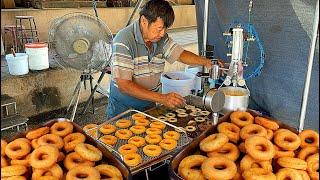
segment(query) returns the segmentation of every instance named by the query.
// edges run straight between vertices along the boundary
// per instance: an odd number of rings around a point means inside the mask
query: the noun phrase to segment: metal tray
[[[192,141],[189,145],[185,146],[182,150],[176,153],[171,160],[169,164],[168,171],[170,179],[175,180],[184,180],[178,175],[177,170],[179,165],[182,160],[189,155],[194,154],[200,152],[199,145],[200,142],[206,137],[212,134],[217,132],[217,127],[220,123],[224,122],[228,122],[229,120],[230,114],[233,112],[230,112],[226,114],[221,118],[220,118],[217,125],[210,128]],[[284,128],[289,130],[297,134],[299,134],[297,130],[277,120],[273,120],[279,124],[280,128]],[[255,117],[256,116],[260,116],[268,118],[267,116],[263,115],[257,111],[248,109],[247,112],[248,112]]]
[[[55,123],[61,121],[67,121],[73,124],[74,129],[73,132],[79,132],[85,135],[87,140],[84,142],[93,145],[99,149],[102,153],[103,155],[103,159],[96,164],[99,164],[105,162],[118,168],[122,174],[124,180],[131,180],[132,176],[130,171],[128,167],[120,158],[116,157],[110,152],[109,152],[107,148],[90,136],[86,134],[80,126],[66,118],[58,118],[56,119],[52,119],[47,122],[36,127],[35,129],[46,126],[50,127]],[[33,129],[28,130],[23,132],[19,132],[18,134],[11,138],[5,139],[9,141],[6,142],[10,142],[18,138],[26,137],[25,136],[26,134]]]
[[[164,133],[170,130],[174,130],[174,128],[179,128],[167,122],[162,121],[158,119],[143,112],[138,111],[136,110],[130,109],[126,111],[105,122],[101,124],[96,128],[91,129],[87,131],[97,130],[98,139],[97,139],[95,140],[102,144],[108,149],[115,155],[122,159],[124,158],[118,153],[118,148],[123,145],[128,143],[127,140],[118,139],[116,144],[113,147],[109,145],[105,144],[99,140],[100,137],[105,135],[98,130],[102,125],[109,124],[115,125],[116,121],[123,118],[127,119],[132,120],[131,117],[133,114],[138,113],[144,114],[147,118],[149,120],[155,121],[159,121],[166,124],[166,128],[161,132]],[[141,155],[142,159],[142,163],[134,167],[130,168],[132,174],[135,174],[145,169],[161,162],[173,156],[171,155],[182,147],[188,144],[191,140],[187,135],[184,129],[179,129],[185,132],[184,133],[180,133],[180,138],[178,141],[177,147],[173,150],[170,151],[162,149],[162,153],[158,156],[156,157],[152,157],[146,156],[143,152],[143,147],[138,148],[138,154]],[[136,135],[137,136],[145,137],[147,133],[142,133],[144,134]],[[115,133],[115,132],[111,134],[109,135],[114,135]],[[132,122],[132,125],[134,125],[134,122]],[[115,127],[117,128],[117,130],[121,128]],[[129,128],[132,126],[128,127]]]

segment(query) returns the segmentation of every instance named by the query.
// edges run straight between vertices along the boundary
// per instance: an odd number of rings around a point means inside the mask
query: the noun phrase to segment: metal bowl
[[[243,88],[239,87],[234,87],[231,86],[227,87],[223,87],[218,90],[221,90],[225,95],[225,102],[224,106],[222,110],[223,113],[226,113],[239,110],[240,111],[246,111],[249,103],[249,97],[250,93],[248,89]]]

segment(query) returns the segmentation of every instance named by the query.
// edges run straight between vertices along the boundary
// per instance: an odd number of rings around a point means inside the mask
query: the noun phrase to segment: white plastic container
[[[28,63],[28,55],[25,53],[16,53],[16,57],[13,56],[13,54],[8,54],[5,56],[8,66],[10,75],[24,75],[28,73],[29,72]]]
[[[29,69],[32,70],[41,70],[48,69],[49,67],[48,51],[48,47],[46,43],[27,43],[29,44],[25,44],[25,50],[29,57]]]
[[[168,72],[161,74],[160,82],[162,83],[162,93],[167,93],[174,92],[179,94],[184,97],[191,94],[191,90],[195,89],[194,88],[195,80],[195,75],[191,73],[187,72],[180,71],[176,71],[174,72]],[[171,78],[173,79],[169,79],[164,76],[164,74],[165,74]]]
[[[188,72],[189,72],[195,75],[195,85],[194,89],[197,91],[200,91],[202,89],[201,86],[201,77],[196,76],[197,73],[202,71],[202,67],[200,66],[198,66],[194,67],[190,66],[186,68],[185,71]]]

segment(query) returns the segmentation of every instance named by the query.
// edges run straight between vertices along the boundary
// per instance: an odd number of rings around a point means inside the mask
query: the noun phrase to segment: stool
[[[21,45],[18,50],[24,50],[24,44],[28,43],[39,42],[38,34],[36,24],[33,16],[16,16],[16,27],[21,27],[22,27],[23,23],[24,20],[28,22],[25,23],[30,25],[29,26],[28,28],[23,28],[19,29],[17,28],[16,39],[20,41],[21,43]]]
[[[16,25],[6,25],[8,26],[4,26],[4,35],[3,39],[4,43],[4,49],[6,53],[7,51],[7,40],[6,42],[7,33],[9,33],[9,36],[10,34],[13,41],[13,43],[11,47],[10,48],[13,46],[13,48],[17,51],[19,41],[18,43],[16,35],[17,35],[17,28],[22,29],[24,29],[24,26],[20,27],[22,26],[17,27]]]

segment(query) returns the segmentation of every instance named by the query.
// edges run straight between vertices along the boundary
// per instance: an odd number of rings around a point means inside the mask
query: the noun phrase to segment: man
[[[150,0],[145,5],[140,12],[140,16],[139,20],[118,32],[114,39],[112,60],[111,64],[112,72],[112,78],[110,86],[110,95],[107,110],[107,114],[109,118],[113,117],[130,108],[143,111],[156,105],[154,103],[159,103],[170,108],[174,108],[183,105],[184,101],[183,97],[176,93],[161,94],[157,92],[160,86],[160,74],[164,71],[165,61],[171,63],[178,61],[190,65],[199,65],[211,68],[211,60],[196,55],[188,51],[184,50],[167,35],[166,30],[173,24],[174,18],[174,11],[168,2],[164,0]]]

